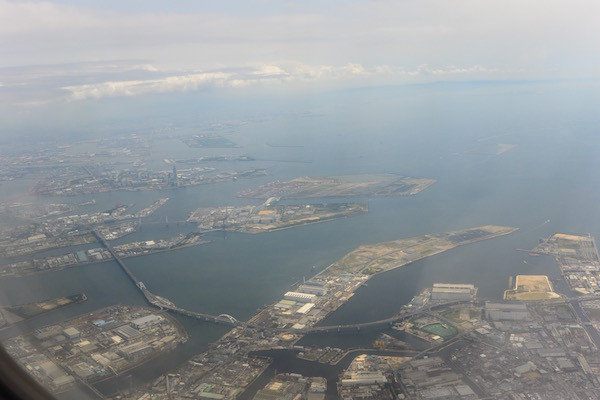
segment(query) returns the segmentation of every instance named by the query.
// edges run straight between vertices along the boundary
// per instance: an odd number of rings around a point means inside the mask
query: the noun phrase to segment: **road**
[[[295,332],[307,334],[310,333],[337,333],[356,332],[366,328],[370,328],[385,327],[409,318],[422,314],[428,313],[435,309],[458,304],[468,303],[471,301],[465,301],[462,300],[458,301],[453,301],[436,304],[426,308],[422,308],[411,312],[399,314],[385,319],[369,322],[345,325],[337,325],[313,327],[300,330],[295,330]]]
[[[143,282],[139,280],[127,266],[124,261],[120,258],[109,244],[97,230],[91,230],[98,240],[110,253],[121,268],[144,296],[147,302],[153,306],[163,310],[208,322],[233,326],[242,325],[235,318],[227,314],[222,314],[218,316],[186,310],[177,306],[169,300],[163,297],[153,294],[146,286]]]

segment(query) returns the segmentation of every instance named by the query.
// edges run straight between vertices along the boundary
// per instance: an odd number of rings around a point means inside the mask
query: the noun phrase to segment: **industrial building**
[[[49,378],[56,387],[59,387],[70,384],[74,382],[74,378],[66,374],[58,365],[51,361],[44,361],[39,364],[37,369]]]
[[[306,303],[296,311],[296,313],[301,314],[306,314],[316,305],[313,303]]]
[[[123,356],[130,360],[139,357],[144,356],[152,351],[152,348],[147,344],[143,342],[136,342],[129,345],[121,347],[118,352]]]
[[[327,289],[325,287],[321,286],[317,286],[313,285],[303,284],[298,287],[297,291],[303,293],[313,294],[318,296],[322,296],[326,294],[327,293]]]
[[[142,335],[142,333],[132,327],[133,326],[127,325],[123,325],[119,327],[112,330],[123,338],[127,340],[130,340],[138,337]]]
[[[438,301],[468,301],[473,299],[477,293],[477,288],[471,284],[462,284],[440,283],[434,283],[431,292],[431,300]]]
[[[285,293],[284,298],[288,300],[292,300],[297,302],[306,303],[314,303],[317,295],[305,293],[295,292],[290,291],[290,292]]]
[[[69,327],[65,329],[64,328],[63,333],[67,338],[71,340],[78,339],[80,336],[80,331],[73,327]]]
[[[499,321],[503,320],[516,321],[521,321],[526,320],[530,317],[525,304],[521,303],[500,303],[486,302],[485,307],[485,315],[487,319]]]
[[[350,378],[341,379],[341,385],[344,386],[367,385],[380,384],[384,384],[388,381],[386,377],[380,372],[363,371],[365,372],[350,374]]]
[[[154,314],[151,314],[146,316],[142,317],[136,319],[131,322],[134,327],[138,329],[142,329],[148,327],[158,324],[162,321],[162,317],[159,316]]]

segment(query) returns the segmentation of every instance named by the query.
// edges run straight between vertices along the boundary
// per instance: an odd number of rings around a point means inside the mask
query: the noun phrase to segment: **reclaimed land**
[[[326,276],[344,274],[360,274],[371,275],[391,270],[430,256],[449,250],[458,246],[512,233],[519,228],[490,225],[438,234],[433,234],[361,246],[334,263],[319,275]]]
[[[263,233],[334,220],[368,212],[368,204],[335,203],[333,204],[309,204],[305,205],[259,206],[209,208],[200,208],[193,212],[187,220],[189,222],[197,222],[201,232],[219,230],[254,234]]]
[[[545,300],[557,298],[561,298],[558,294],[554,293],[552,286],[547,276],[543,275],[517,275],[516,279],[515,288],[504,292],[504,300],[520,300],[524,301]]]
[[[274,182],[261,186],[256,189],[240,193],[238,197],[261,198],[277,197],[284,198],[341,197],[364,196],[384,196],[415,195],[436,182],[436,180],[432,179],[405,177],[393,174],[363,174],[332,177],[301,177],[285,182]]]

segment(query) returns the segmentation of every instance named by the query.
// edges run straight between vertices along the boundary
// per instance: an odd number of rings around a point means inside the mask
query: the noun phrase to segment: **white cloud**
[[[134,10],[123,11],[108,3],[100,2],[100,8],[62,3],[0,0],[0,46],[4,51],[2,64],[9,65],[131,58],[150,59],[165,67],[204,68],[236,67],[256,63],[268,64],[282,58],[296,60],[311,65],[344,65],[350,63],[415,67],[422,64],[439,65],[496,65],[513,70],[533,66],[540,72],[557,64],[562,74],[599,70],[600,28],[596,18],[600,13],[600,2],[593,0],[573,2],[565,0],[499,0],[481,1],[477,0],[363,1],[329,5],[308,2],[285,8],[250,1],[224,8],[238,11],[215,9],[203,12],[200,5],[191,11],[172,3],[169,12]]]
[[[454,0],[390,0],[341,2],[295,2],[283,4],[249,0],[226,6],[217,3],[166,3],[150,1],[148,11],[133,9],[119,2],[95,2],[85,5],[69,0],[59,2],[0,0],[0,67],[47,64],[47,69],[28,68],[25,76],[21,69],[0,71],[3,92],[17,84],[38,85],[35,93],[58,97],[65,92],[75,99],[197,89],[204,87],[245,87],[258,84],[289,84],[317,82],[321,85],[389,84],[447,79],[520,79],[597,77],[600,70],[600,28],[596,18],[600,13],[600,1],[584,0],[575,3],[565,0]],[[125,59],[136,59],[126,65],[119,61]]]
[[[70,100],[82,100],[90,98],[95,98],[119,96],[131,96],[150,93],[160,93],[178,91],[185,91],[196,90],[204,86],[224,86],[228,81],[230,74],[222,73],[201,73],[197,74],[174,76],[170,76],[158,79],[119,81],[112,81],[89,84],[66,86],[62,88],[70,93]]]
[[[414,70],[408,70],[386,66],[377,66],[370,68],[366,68],[360,64],[352,63],[342,66],[312,66],[296,63],[286,66],[264,65],[251,68],[245,68],[235,72],[222,71],[218,72],[189,73],[142,80],[105,81],[91,84],[77,84],[60,87],[68,93],[68,99],[73,101],[106,97],[123,96],[133,96],[151,93],[181,92],[197,90],[203,88],[241,88],[259,84],[293,84],[297,83],[306,84],[316,83],[321,87],[329,82],[341,81],[346,82],[351,81],[355,84],[368,83],[394,82],[399,83],[406,82],[406,77],[425,77],[433,75],[439,77],[449,77],[458,75],[489,74],[498,70],[483,67],[478,65],[467,67],[450,66],[442,68],[433,68],[423,65]]]

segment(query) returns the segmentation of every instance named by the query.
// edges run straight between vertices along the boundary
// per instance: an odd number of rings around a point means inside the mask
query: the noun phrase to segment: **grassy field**
[[[449,325],[437,322],[430,324],[421,327],[420,329],[428,333],[440,336],[445,339],[451,338],[453,336],[457,334],[457,330],[453,327]]]

